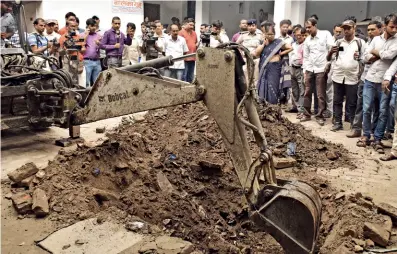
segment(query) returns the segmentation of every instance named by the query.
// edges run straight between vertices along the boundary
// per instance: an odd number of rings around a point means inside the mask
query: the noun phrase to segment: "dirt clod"
[[[24,179],[25,179],[37,173],[39,170],[35,164],[33,163],[27,163],[19,168],[7,174],[8,176],[13,182],[18,183]]]
[[[371,223],[365,223],[364,226],[364,236],[371,239],[372,241],[381,246],[386,247],[388,243],[390,236],[390,232],[385,229],[380,225],[375,224]]]

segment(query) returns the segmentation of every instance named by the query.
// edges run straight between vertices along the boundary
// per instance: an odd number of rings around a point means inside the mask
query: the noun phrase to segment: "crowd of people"
[[[172,17],[170,25],[165,26],[158,20],[151,22],[146,18],[140,25],[140,33],[135,23],[126,23],[124,31],[120,17],[112,17],[112,28],[106,31],[101,31],[99,18],[95,16],[87,20],[85,29],[81,28],[79,20],[74,13],[68,12],[65,16],[65,27],[59,28],[57,20],[37,18],[33,23],[36,30],[27,37],[31,52],[50,56],[64,55],[66,64],[73,56],[78,59],[78,71],[80,79],[87,87],[92,86],[101,71],[107,67],[118,67],[167,56],[177,57],[196,52],[199,47],[208,46],[214,48],[223,43],[234,43],[241,44],[248,49],[255,62],[254,82],[256,82],[259,99],[263,102],[282,105],[287,111],[296,113],[301,122],[309,121],[314,117],[318,124],[323,125],[327,118],[332,118],[332,131],[342,130],[344,121],[350,123],[351,132],[346,136],[359,139],[356,146],[364,147],[372,145],[378,153],[384,153],[382,140],[394,138],[392,152],[380,159],[385,160],[397,159],[397,132],[395,116],[395,107],[397,96],[396,74],[397,70],[397,14],[387,15],[383,21],[370,21],[367,28],[368,36],[364,36],[357,28],[355,17],[347,17],[333,28],[333,34],[326,30],[318,30],[319,18],[314,14],[303,24],[293,24],[288,18],[277,24],[271,21],[264,21],[258,25],[255,19],[241,20],[239,25],[240,31],[232,36],[230,41],[221,21],[217,20],[210,24],[201,24],[199,36],[195,31],[195,21],[191,18],[185,18],[181,25],[178,18]],[[194,78],[196,58],[193,56],[158,71],[163,75],[188,82],[192,82]],[[2,33],[2,46],[5,41],[17,44],[18,33],[9,33],[9,28],[6,33]],[[3,28],[3,15],[8,22],[10,18],[5,12],[2,1],[2,30]],[[209,42],[203,43],[203,35],[209,36]],[[280,35],[276,36],[276,25],[280,27]]]

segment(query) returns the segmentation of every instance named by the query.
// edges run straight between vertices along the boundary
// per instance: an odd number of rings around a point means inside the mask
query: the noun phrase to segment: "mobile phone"
[[[339,51],[344,51],[344,47],[342,46],[340,46],[338,50]]]

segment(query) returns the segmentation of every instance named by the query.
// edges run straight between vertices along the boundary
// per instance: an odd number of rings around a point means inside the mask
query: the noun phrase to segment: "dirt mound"
[[[69,152],[61,151],[57,157],[45,170],[46,174],[44,178],[37,186],[44,190],[49,198],[50,213],[49,218],[57,222],[60,227],[91,217],[97,216],[101,221],[111,219],[127,224],[138,219],[146,221],[150,226],[146,232],[153,233],[164,232],[192,242],[198,249],[208,253],[216,252],[221,253],[284,253],[278,243],[265,232],[252,232],[247,223],[247,209],[242,190],[230,159],[216,125],[202,104],[194,104],[153,111],[148,114],[145,121],[131,125],[122,125],[114,132],[108,134],[108,139],[99,146],[94,146],[90,144],[80,145],[76,151]],[[271,107],[261,110],[261,116],[270,145],[280,150],[279,156],[286,156],[289,143],[295,143],[298,166],[303,169],[293,173],[277,172],[283,177],[293,176],[311,183],[321,194],[324,204],[321,233],[319,244],[322,253],[330,253],[343,243],[351,243],[350,235],[340,234],[348,226],[361,226],[354,218],[351,206],[352,201],[347,199],[347,194],[342,198],[327,185],[326,181],[317,177],[314,170],[308,170],[319,166],[330,169],[342,166],[353,166],[342,147],[314,137],[300,125],[293,124],[282,117],[277,108]],[[355,211],[363,222],[369,217],[371,222],[378,219],[375,211],[373,215]],[[339,152],[344,155],[334,161],[327,159],[327,152]],[[337,231],[333,239],[327,238],[336,227]],[[362,230],[356,229],[357,238],[362,237]],[[356,207],[363,207],[366,203],[360,204]],[[252,137],[249,143],[254,144]]]

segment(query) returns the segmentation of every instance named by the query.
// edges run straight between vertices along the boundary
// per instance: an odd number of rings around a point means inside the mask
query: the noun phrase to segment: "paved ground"
[[[314,121],[304,122],[301,124],[315,135],[323,138],[328,141],[342,144],[351,152],[350,155],[354,160],[358,169],[352,170],[345,168],[339,168],[335,170],[328,171],[322,168],[318,168],[317,172],[321,175],[326,176],[332,183],[332,185],[338,188],[354,192],[361,192],[369,195],[373,197],[375,202],[387,202],[397,207],[397,190],[396,186],[397,180],[397,161],[383,162],[378,159],[382,156],[370,148],[361,148],[356,146],[357,138],[352,139],[345,137],[349,132],[350,124],[345,124],[343,131],[334,132],[330,131],[331,127],[330,119],[324,126],[320,126]],[[296,114],[286,114],[291,121],[296,123],[300,121],[296,119]]]
[[[356,192],[360,191],[364,194],[369,194],[373,197],[375,202],[387,202],[397,207],[397,189],[395,185],[397,181],[397,161],[384,163],[379,160],[380,155],[370,149],[357,148],[355,144],[357,139],[349,139],[345,136],[348,132],[348,126],[344,126],[346,130],[335,133],[330,131],[330,124],[320,127],[315,121],[303,123],[303,126],[317,135],[329,141],[342,144],[349,150],[357,165],[357,169],[353,170],[344,168],[328,171],[322,168],[317,169],[318,173],[327,177],[335,187],[349,191]],[[2,133],[1,148],[1,165],[2,169],[1,178],[5,180],[7,172],[13,170],[28,162],[32,161],[40,167],[45,167],[50,159],[51,161],[61,148],[54,145],[56,139],[68,137],[68,131],[57,128],[52,128],[43,132],[35,133],[25,130]],[[10,200],[4,199],[4,193],[1,200],[1,213],[2,253],[47,253],[34,245],[32,241],[41,239],[52,232],[51,222],[47,220],[17,219],[17,215],[12,206]],[[118,125],[121,118],[114,118],[82,126],[80,135],[89,141],[95,141],[105,135],[95,133],[96,126],[105,126],[110,129]],[[286,114],[292,122],[298,122],[294,114]]]

